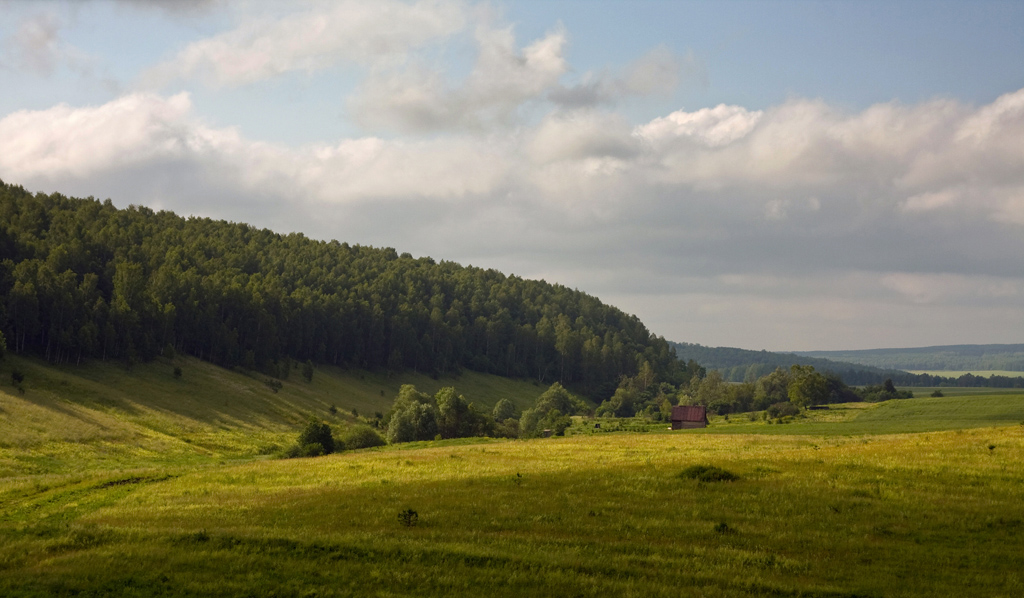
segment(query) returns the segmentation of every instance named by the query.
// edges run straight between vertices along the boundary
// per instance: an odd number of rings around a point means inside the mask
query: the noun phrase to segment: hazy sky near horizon
[[[0,0],[0,179],[36,191],[112,199],[117,206],[136,204],[346,242],[382,246],[576,287],[641,318],[653,332],[675,341],[768,350],[823,350],[947,344],[1024,342],[1024,2],[809,1],[799,2],[345,0],[280,2],[215,0],[39,2]]]

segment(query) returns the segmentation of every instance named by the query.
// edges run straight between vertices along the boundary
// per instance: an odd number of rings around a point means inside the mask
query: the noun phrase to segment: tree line
[[[650,333],[640,320],[579,291],[541,281],[528,280],[491,270],[399,254],[396,250],[309,239],[298,233],[284,235],[245,224],[176,215],[139,206],[117,209],[111,202],[36,193],[0,181],[0,325],[9,351],[34,354],[55,363],[77,363],[83,359],[119,359],[130,365],[168,351],[193,355],[209,362],[282,376],[293,360],[375,370],[411,370],[435,375],[467,369],[572,386],[589,397],[611,396],[622,377],[635,375],[644,363],[666,381],[687,382],[689,373],[665,340]]]
[[[987,377],[965,374],[958,377],[941,376],[929,374],[917,374],[895,369],[888,369],[812,356],[724,347],[706,347],[698,344],[680,343],[670,343],[680,359],[697,361],[710,370],[718,370],[726,382],[753,382],[779,368],[787,369],[795,365],[812,366],[820,371],[834,374],[850,385],[879,385],[888,379],[901,386],[924,386],[1024,388],[1024,376],[1015,377],[998,375]]]

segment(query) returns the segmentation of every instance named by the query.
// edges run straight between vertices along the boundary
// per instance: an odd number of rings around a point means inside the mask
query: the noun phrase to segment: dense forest
[[[730,382],[750,382],[768,374],[777,368],[788,369],[795,365],[811,366],[823,372],[835,374],[849,385],[877,385],[891,379],[896,385],[929,387],[939,386],[1024,388],[1024,378],[998,375],[988,377],[965,374],[955,378],[926,374],[916,374],[889,367],[884,368],[858,363],[825,358],[820,355],[851,357],[856,353],[873,354],[892,350],[849,352],[782,353],[723,347],[708,347],[697,344],[683,343],[670,343],[680,360],[695,360],[708,369],[720,372],[724,380]],[[1019,345],[1004,345],[1003,347],[1015,348]],[[915,350],[898,350],[909,353]]]
[[[611,395],[623,377],[635,375],[646,362],[662,381],[684,384],[692,375],[664,339],[653,335],[634,317],[577,290],[482,269],[398,253],[393,249],[312,240],[298,233],[284,235],[244,224],[176,215],[139,206],[117,209],[111,202],[32,193],[0,180],[0,326],[9,351],[35,354],[57,364],[89,359],[120,359],[129,365],[169,351],[190,354],[214,363],[286,377],[294,362],[305,361],[366,369],[411,370],[433,374],[457,372],[463,368],[549,383],[558,381],[598,401]]]

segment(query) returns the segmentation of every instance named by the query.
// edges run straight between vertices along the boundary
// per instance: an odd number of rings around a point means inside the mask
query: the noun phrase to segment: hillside
[[[1013,372],[1024,372],[1024,344],[996,344],[992,345],[955,345],[912,348],[898,348],[845,351],[827,351],[795,352],[799,356],[843,361],[881,368],[908,370],[983,371],[999,370]]]
[[[851,385],[878,385],[889,379],[900,386],[927,387],[951,386],[966,387],[1024,388],[1024,376],[1019,375],[1019,371],[986,371],[986,375],[973,375],[969,373],[957,372],[946,375],[942,371],[910,372],[888,367],[884,368],[850,361],[842,361],[837,359],[859,353],[870,353],[874,351],[856,352],[817,352],[779,353],[723,347],[710,347],[694,344],[671,342],[671,346],[682,361],[693,360],[708,369],[721,371],[725,380],[735,382],[749,381],[764,375],[777,368],[787,369],[793,365],[809,365],[822,372],[830,372],[840,376],[845,383]],[[1005,358],[1007,363],[1012,363],[1013,351],[996,354],[979,352],[978,363]],[[886,359],[880,357],[873,363],[892,363]],[[922,349],[921,354],[927,356],[938,355]],[[1022,347],[1019,345],[997,345],[993,347]],[[879,353],[904,351],[882,349]],[[826,358],[821,355],[829,355],[836,359]],[[935,370],[944,370],[944,368],[929,368]]]
[[[634,375],[645,360],[662,380],[676,383],[688,381],[665,340],[650,333],[638,319],[581,292],[561,286],[424,257],[417,259],[390,249],[311,240],[300,234],[283,235],[244,224],[180,216],[139,206],[117,209],[111,202],[37,194],[0,182],[0,328],[11,352],[40,356],[51,363],[66,364],[92,359],[117,360],[130,365],[173,351],[227,367],[240,366],[275,377],[285,376],[295,361],[378,371],[409,371],[431,375],[454,374],[466,369],[537,381],[542,386],[557,380],[596,400],[610,396],[622,376]]]
[[[728,347],[708,347],[697,344],[670,342],[680,360],[693,360],[710,370],[721,371],[725,380],[735,382],[752,380],[765,375],[778,368],[788,369],[793,365],[809,365],[820,371],[834,373],[842,377],[845,383],[853,385],[878,384],[889,378],[903,384],[912,384],[911,376],[905,372],[892,369],[884,369],[860,364],[798,354],[748,350]]]
[[[127,370],[121,363],[96,361],[80,366],[54,366],[43,361],[8,355],[0,364],[0,477],[71,472],[85,463],[108,469],[243,458],[274,453],[291,444],[310,415],[322,418],[340,431],[364,417],[387,411],[402,384],[414,384],[419,390],[432,393],[443,386],[453,386],[478,406],[489,411],[500,398],[508,398],[521,409],[531,406],[544,389],[529,382],[472,372],[437,379],[409,372],[399,375],[346,370],[330,366],[318,367],[309,383],[296,372],[276,393],[265,384],[265,377],[225,369],[192,357],[159,358]],[[11,371],[23,373],[22,393],[12,384]],[[174,367],[182,368],[180,379],[173,375]]]

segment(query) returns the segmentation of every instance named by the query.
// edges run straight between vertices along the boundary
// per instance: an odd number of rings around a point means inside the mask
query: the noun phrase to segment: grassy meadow
[[[310,390],[297,374],[278,394],[261,391],[261,381],[189,362],[181,381],[169,382],[168,364],[144,366],[132,372],[53,370],[25,361],[25,394],[0,386],[0,596],[437,596],[1021,596],[1024,588],[1024,394],[1011,394],[914,399],[871,405],[836,406],[778,425],[738,415],[715,419],[707,430],[668,432],[663,425],[596,434],[590,421],[579,421],[569,437],[520,441],[476,439],[414,443],[308,459],[274,460],[260,446],[290,441],[308,413],[348,405],[334,392],[346,380],[365,383],[364,402],[351,405],[370,410],[379,381],[360,373],[316,374]],[[705,482],[679,476],[691,465],[715,465],[740,476],[735,482]]]

